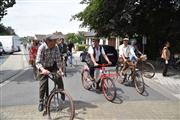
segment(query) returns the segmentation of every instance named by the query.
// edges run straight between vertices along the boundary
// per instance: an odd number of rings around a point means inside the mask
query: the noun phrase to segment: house
[[[120,41],[123,39],[119,37],[113,37],[113,36],[109,38],[102,38],[104,37],[100,38],[100,44],[103,45],[101,44],[108,45],[115,47],[117,50],[120,44]],[[85,32],[84,35],[86,38],[85,44],[90,45],[91,45],[92,38],[97,35],[96,34],[96,33],[92,31],[88,32]]]

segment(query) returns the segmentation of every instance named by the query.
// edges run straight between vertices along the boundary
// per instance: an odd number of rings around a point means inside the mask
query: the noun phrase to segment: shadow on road
[[[88,109],[94,109],[98,107],[98,106],[91,103],[86,102],[82,101],[74,101],[75,109],[75,119],[84,120],[86,119],[82,118],[81,117],[81,116],[85,116],[88,115]]]

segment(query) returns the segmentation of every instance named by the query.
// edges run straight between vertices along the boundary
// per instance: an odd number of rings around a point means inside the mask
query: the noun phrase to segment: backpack
[[[88,52],[85,58],[85,62],[86,62],[88,66],[93,67],[94,65],[93,60],[92,62],[91,57],[89,53]],[[100,46],[100,57],[99,55],[101,61],[102,56],[101,58],[102,54],[102,46]],[[95,47],[93,47],[94,55],[93,53],[94,57],[96,56],[95,51]]]
[[[108,58],[112,63],[113,64],[109,66],[116,66],[118,59],[118,54],[116,49],[115,48],[115,47],[108,45],[103,45],[104,50]],[[107,62],[104,58],[103,56],[101,59],[101,63],[103,64],[107,64]]]

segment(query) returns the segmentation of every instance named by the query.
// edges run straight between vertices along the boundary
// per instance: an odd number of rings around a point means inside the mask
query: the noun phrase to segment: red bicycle
[[[116,87],[114,82],[112,78],[111,77],[115,75],[113,74],[111,74],[107,73],[106,68],[109,65],[107,64],[101,64],[96,67],[98,68],[95,68],[95,73],[96,79],[94,80],[92,80],[91,76],[90,78],[90,74],[89,67],[86,65],[84,66],[82,72],[81,71],[81,76],[82,84],[85,89],[89,90],[94,89],[92,90],[96,89],[96,83],[100,81],[100,87],[104,95],[107,100],[112,102],[116,97]]]

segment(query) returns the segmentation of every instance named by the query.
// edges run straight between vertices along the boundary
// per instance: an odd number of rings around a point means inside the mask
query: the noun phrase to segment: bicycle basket
[[[146,61],[147,59],[147,55],[141,55],[140,59],[143,61]]]

